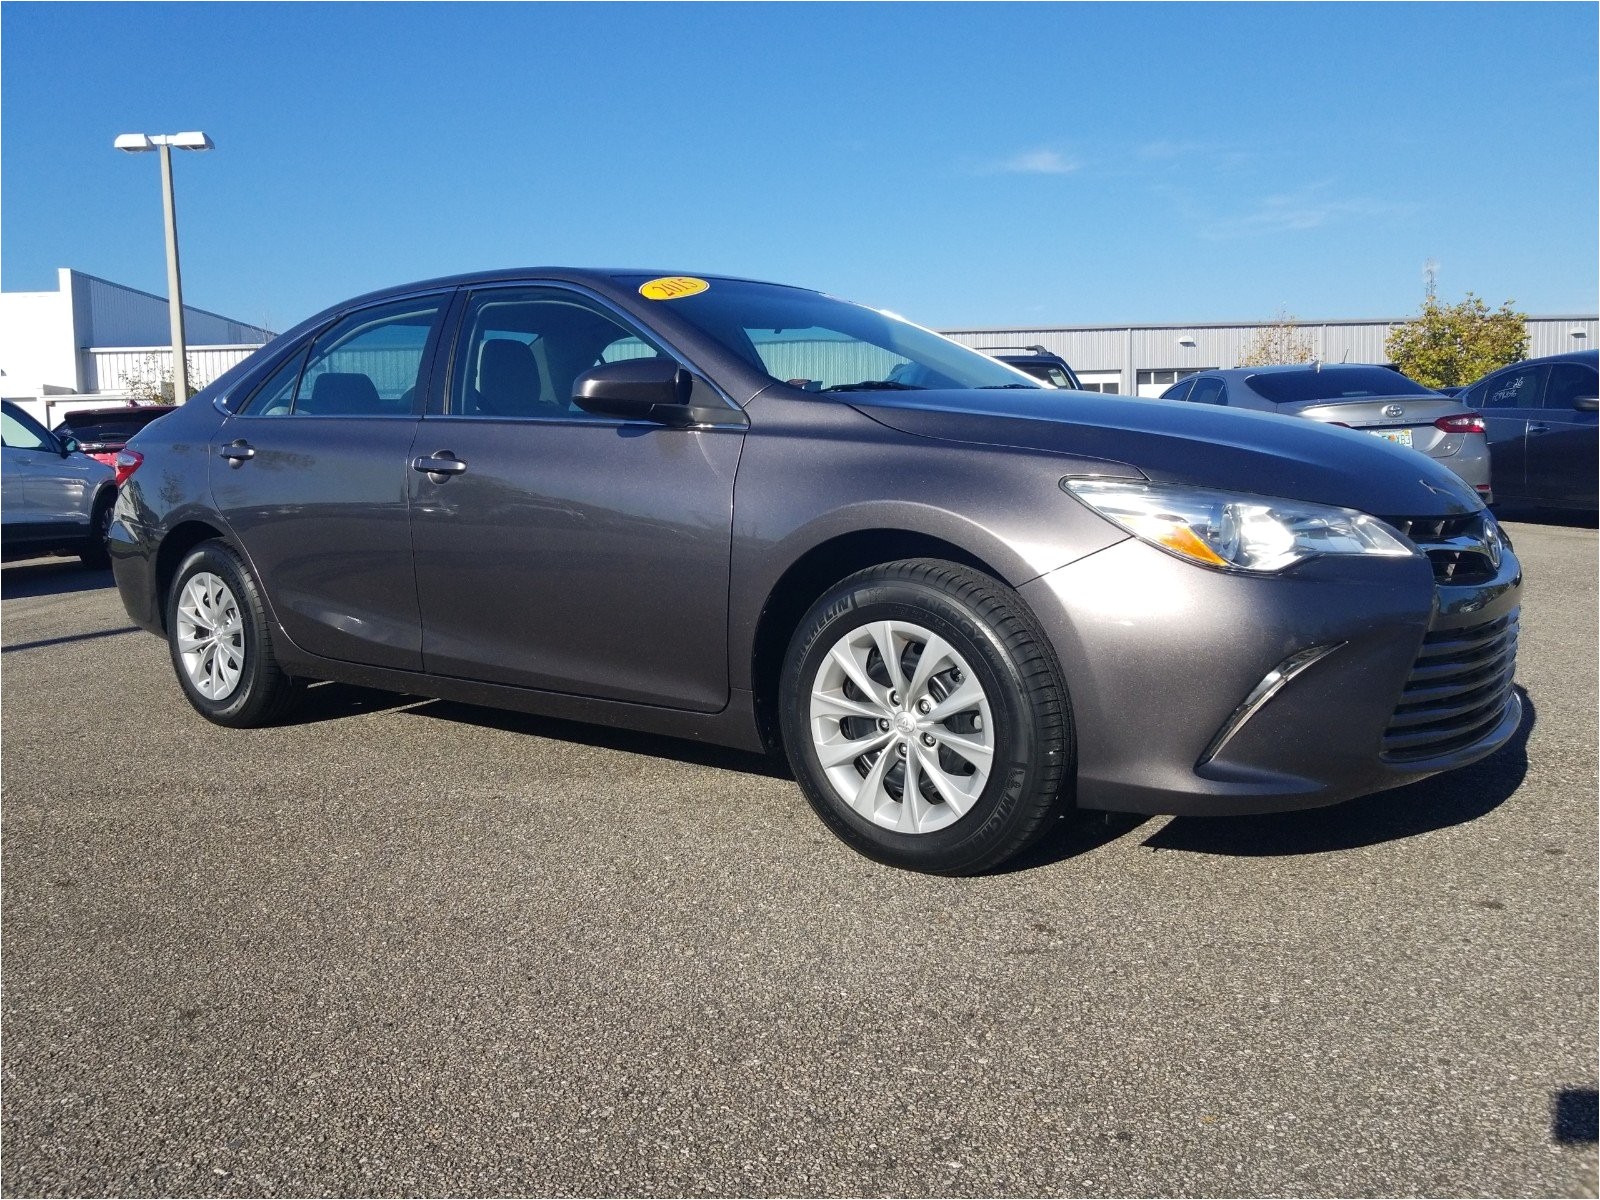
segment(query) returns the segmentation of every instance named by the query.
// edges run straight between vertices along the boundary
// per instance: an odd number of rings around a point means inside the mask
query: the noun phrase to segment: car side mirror
[[[62,436],[58,438],[59,453],[64,459],[72,454],[78,452],[81,448],[80,444],[76,438],[69,436]]]
[[[1600,409],[1600,400],[1595,397],[1580,397],[1573,401],[1573,408],[1578,411],[1595,412]]]
[[[689,372],[670,359],[654,357],[625,360],[599,365],[579,375],[574,382],[572,400],[582,410],[598,415],[652,421],[671,426],[683,426],[695,423],[689,404],[694,380]]]

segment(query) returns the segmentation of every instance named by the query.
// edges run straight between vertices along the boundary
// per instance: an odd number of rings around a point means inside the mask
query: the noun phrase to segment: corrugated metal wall
[[[1124,394],[1136,392],[1138,372],[1154,370],[1192,370],[1235,367],[1261,325],[1199,325],[1186,326],[1013,328],[945,331],[948,337],[975,348],[1043,346],[1065,358],[1080,372],[1119,372]],[[1387,362],[1384,341],[1405,318],[1388,320],[1354,321],[1303,321],[1297,325],[1324,362]],[[1530,358],[1600,346],[1600,317],[1529,317]],[[1572,337],[1573,331],[1582,331],[1584,337]]]
[[[82,351],[84,391],[91,393],[122,393],[127,391],[133,379],[161,379],[169,370],[172,355],[170,346],[93,348]],[[260,348],[256,345],[234,345],[191,345],[187,347],[187,357],[191,372],[191,386],[204,386]]]
[[[152,345],[170,341],[169,307],[166,299],[74,271],[71,275],[76,336],[80,347]],[[262,344],[272,336],[268,330],[184,305],[185,338],[190,342],[213,345]]]

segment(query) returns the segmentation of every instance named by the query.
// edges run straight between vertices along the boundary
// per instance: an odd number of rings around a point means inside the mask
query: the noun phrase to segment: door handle
[[[1549,431],[1549,425],[1544,422],[1529,422],[1526,428],[1529,434],[1541,434]]]
[[[442,482],[448,477],[464,473],[467,469],[467,463],[457,458],[449,450],[442,450],[431,456],[413,458],[411,466],[415,470],[428,474],[434,482]]]
[[[219,454],[228,461],[231,468],[239,468],[243,462],[255,456],[256,451],[246,440],[239,439],[222,447]]]

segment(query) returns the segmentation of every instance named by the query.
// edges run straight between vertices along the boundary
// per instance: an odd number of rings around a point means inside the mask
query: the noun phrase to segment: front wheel
[[[967,874],[995,868],[1041,836],[1075,760],[1066,693],[1046,639],[1019,597],[999,582],[975,571],[939,560],[910,560],[873,567],[843,581],[814,604],[792,638],[783,674],[781,716],[786,751],[797,778],[816,812],[844,841],[871,857],[906,868],[946,874]]]
[[[223,726],[248,727],[274,724],[289,714],[304,688],[280,668],[273,652],[270,624],[258,585],[238,554],[220,541],[207,541],[195,548],[181,563],[168,596],[166,625],[173,666],[188,701],[205,718]]]

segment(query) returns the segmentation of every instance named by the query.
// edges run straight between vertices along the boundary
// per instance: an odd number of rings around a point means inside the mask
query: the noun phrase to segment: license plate
[[[1408,427],[1398,429],[1382,429],[1369,431],[1377,436],[1406,447],[1412,447],[1412,431]]]

